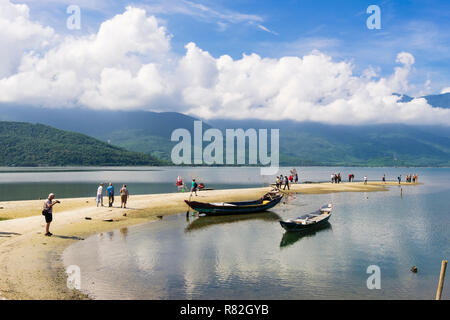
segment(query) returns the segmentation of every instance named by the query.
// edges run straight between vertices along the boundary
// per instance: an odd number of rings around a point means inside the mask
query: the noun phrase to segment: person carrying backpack
[[[198,185],[195,180],[196,179],[192,179],[191,190],[191,195],[193,191],[194,193],[195,191],[195,196],[197,196],[197,193]]]

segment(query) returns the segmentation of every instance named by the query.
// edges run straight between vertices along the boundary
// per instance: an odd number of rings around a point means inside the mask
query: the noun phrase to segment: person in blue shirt
[[[107,190],[107,193],[109,201],[109,207],[112,207],[113,206],[114,198],[114,188],[112,184],[113,183],[109,183],[109,185],[106,190]]]
[[[198,185],[195,180],[196,179],[192,179],[191,188],[191,196],[193,192],[195,192],[195,196],[197,196],[197,193]]]

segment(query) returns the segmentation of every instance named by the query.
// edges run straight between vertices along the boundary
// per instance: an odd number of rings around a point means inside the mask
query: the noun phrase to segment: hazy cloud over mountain
[[[399,102],[400,97],[391,93],[408,91],[409,76],[416,60],[409,52],[401,52],[396,56],[398,65],[389,77],[379,77],[373,69],[366,70],[362,75],[354,75],[352,62],[335,60],[317,50],[302,57],[263,58],[256,54],[244,55],[239,60],[227,55],[215,57],[192,42],[187,44],[185,54],[179,57],[171,48],[171,33],[142,8],[127,7],[125,12],[103,22],[96,33],[77,37],[59,35],[51,28],[30,20],[28,7],[0,0],[0,39],[2,46],[0,57],[0,102],[63,107],[84,106],[97,109],[137,109],[157,111],[176,111],[204,118],[233,118],[286,119],[347,124],[398,122],[414,124],[450,124],[450,109],[431,108],[424,99],[415,99],[407,103]]]

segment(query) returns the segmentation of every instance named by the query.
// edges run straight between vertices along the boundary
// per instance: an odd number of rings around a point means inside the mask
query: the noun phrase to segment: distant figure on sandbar
[[[177,185],[178,192],[183,191],[184,191],[183,188],[184,190],[184,186],[181,176],[178,176],[176,182],[176,187]]]
[[[284,176],[284,182],[285,184],[283,190],[287,189],[285,188],[287,187],[289,191],[290,189],[289,184],[289,180],[287,176]]]
[[[276,179],[276,188],[279,189],[281,188],[281,181],[279,176],[277,176]]]
[[[60,203],[60,201],[58,200],[54,200],[55,196],[53,193],[49,193],[47,200],[44,203],[44,205],[42,213],[44,215],[46,223],[45,234],[45,236],[52,236],[52,232],[51,234],[49,230],[52,220],[52,210],[54,205]]]
[[[385,173],[382,178],[382,182],[384,182],[385,184],[386,180]]]
[[[401,175],[399,175],[397,179],[398,179],[398,183],[401,184]]]
[[[109,207],[112,207],[114,202],[114,187],[111,182],[110,184],[109,182],[109,186],[107,188],[107,192],[109,203]]]
[[[121,208],[126,208],[126,204],[129,196],[129,191],[128,193],[127,187],[124,183],[123,186],[120,190],[121,204]]]
[[[367,176],[364,176],[364,184],[367,184]]]
[[[298,184],[299,178],[298,179],[298,175],[296,172],[295,177],[295,179],[294,180],[296,184]]]
[[[195,196],[197,196],[197,193],[198,185],[195,180],[196,179],[192,179],[191,188],[191,196],[193,192],[195,192]]]
[[[101,183],[100,184],[97,190],[97,192],[96,203],[98,208],[99,204],[100,202],[102,207],[103,205],[103,185],[105,184]]]

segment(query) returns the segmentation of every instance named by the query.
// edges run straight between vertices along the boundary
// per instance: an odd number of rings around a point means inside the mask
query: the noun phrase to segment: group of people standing
[[[413,176],[412,174],[406,175],[406,182],[412,183],[410,182],[414,183],[418,182],[418,175],[415,173]]]
[[[49,229],[50,229],[50,225],[53,219],[53,206],[61,202],[59,200],[55,200],[55,194],[50,193],[44,203],[43,207],[42,214],[45,218],[46,225],[45,228],[45,236],[52,236],[52,234]],[[120,190],[121,208],[126,208],[126,204],[129,197],[129,193],[126,185],[124,183]],[[108,195],[109,203],[109,207],[112,207],[114,202],[114,186],[110,182],[106,190],[106,194]],[[98,208],[99,204],[103,207],[103,190],[104,184],[100,183],[99,187],[97,189],[96,203]]]
[[[413,183],[417,183],[418,181],[418,176],[415,172],[414,176],[413,174],[406,175],[406,182]],[[335,173],[331,175],[331,183],[341,183],[341,174],[339,173]],[[355,177],[353,173],[348,174],[348,182],[354,182],[354,177]],[[366,183],[367,185],[368,180],[367,176],[364,176],[363,180],[365,185]],[[399,184],[400,184],[402,179],[402,175],[399,175],[397,178]],[[382,177],[382,182],[386,182],[386,176],[385,173]]]
[[[276,182],[275,184],[277,189],[281,189],[282,185],[283,187],[284,185],[283,190],[285,190],[287,186],[288,190],[290,190],[290,184],[294,183],[297,184],[299,180],[298,175],[296,172],[295,174],[291,174],[289,177],[285,175],[284,176],[282,175],[276,177]]]
[[[336,183],[338,184],[342,182],[342,180],[341,173],[335,173],[331,175],[331,183]],[[349,182],[351,182],[350,179],[349,177]],[[350,175],[349,176],[350,178]]]
[[[126,185],[124,183],[123,185],[119,192],[121,201],[121,208],[126,208],[126,204],[129,197],[129,193]],[[113,206],[115,193],[114,187],[112,183],[109,183],[108,187],[106,189],[106,194],[108,197],[108,206],[111,207]],[[102,207],[103,205],[103,190],[104,184],[102,183],[101,182],[97,190],[97,194],[96,201],[97,207],[98,207],[100,203]]]
[[[415,173],[414,175],[410,174],[408,175],[407,173],[405,181],[408,183],[418,183],[418,175]],[[401,184],[402,175],[399,175],[397,178],[397,179],[400,185],[400,182]]]

